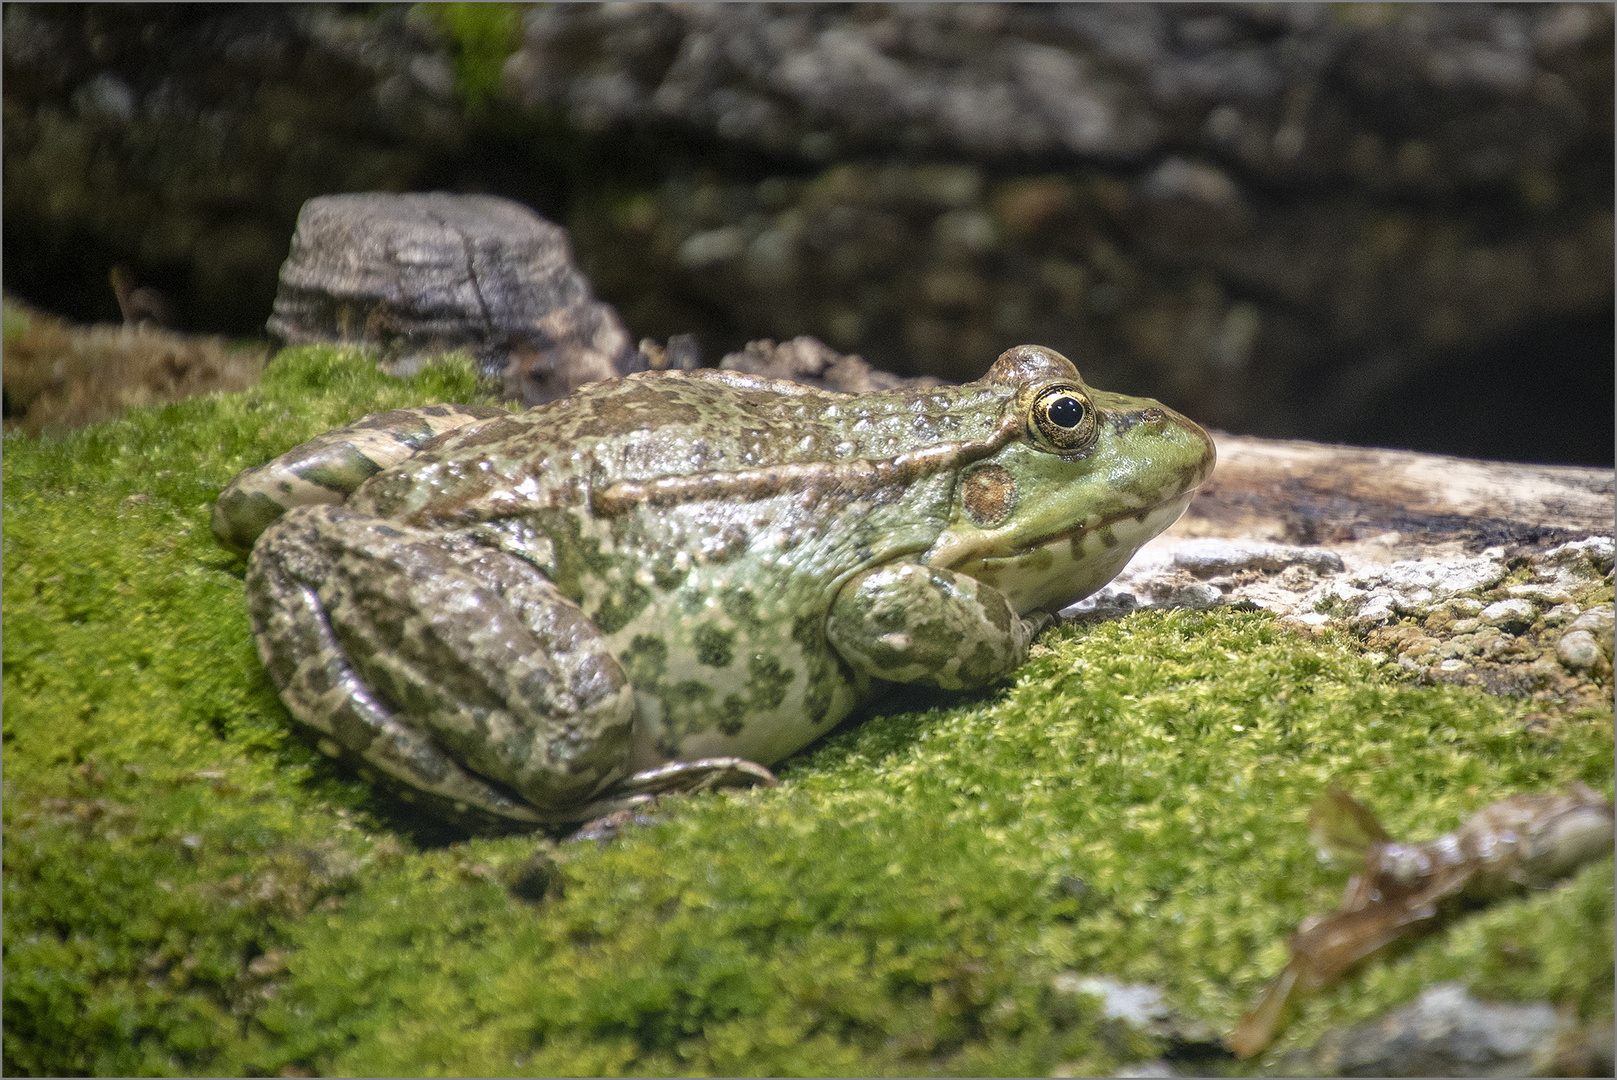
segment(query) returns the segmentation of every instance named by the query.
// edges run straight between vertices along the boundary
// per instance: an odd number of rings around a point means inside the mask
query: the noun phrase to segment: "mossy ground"
[[[665,800],[651,824],[608,844],[458,837],[411,816],[409,808],[315,753],[281,707],[253,652],[241,592],[242,564],[215,548],[207,524],[213,498],[235,471],[369,410],[478,395],[469,366],[448,365],[396,382],[349,353],[294,349],[272,362],[260,387],[142,411],[68,435],[4,440],[4,1068],[13,1073],[102,1074],[1050,1073],[1108,1071],[1163,1049],[1101,1017],[1094,1000],[1052,990],[1052,975],[1068,970],[1160,984],[1178,1010],[1226,1032],[1286,958],[1284,940],[1304,915],[1336,905],[1343,877],[1318,865],[1306,841],[1306,809],[1330,781],[1342,784],[1380,813],[1394,835],[1428,838],[1495,798],[1581,779],[1610,794],[1613,744],[1610,710],[1575,715],[1547,731],[1524,728],[1527,703],[1466,688],[1401,683],[1344,640],[1304,641],[1257,613],[1150,613],[1049,631],[1013,681],[982,695],[888,702],[781,768],[781,787]],[[1305,1044],[1328,1025],[1371,1015],[1451,977],[1488,996],[1561,1001],[1591,1019],[1613,1013],[1613,869],[1609,859],[1562,886],[1473,915],[1313,1001],[1275,1049]],[[504,881],[541,846],[557,860],[566,891],[536,904],[519,899]]]

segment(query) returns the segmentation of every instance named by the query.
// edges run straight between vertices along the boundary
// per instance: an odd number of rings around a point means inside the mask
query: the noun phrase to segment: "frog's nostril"
[[[1164,420],[1165,415],[1162,409],[1155,407],[1151,407],[1144,410],[1141,414],[1141,421],[1148,423],[1159,423]]]

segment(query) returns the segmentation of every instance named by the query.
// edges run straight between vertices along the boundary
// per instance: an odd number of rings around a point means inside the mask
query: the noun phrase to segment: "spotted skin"
[[[598,384],[526,413],[402,410],[332,433],[237,479],[216,510],[216,532],[253,548],[246,588],[261,655],[290,709],[330,744],[444,808],[519,823],[580,821],[653,792],[769,776],[764,768],[823,735],[885,680],[961,689],[986,685],[1017,668],[1045,614],[1104,585],[1148,537],[1172,523],[1213,465],[1212,443],[1199,427],[1153,402],[1089,390],[1066,358],[1033,345],[1010,350],[975,384],[849,396],[728,372],[651,372]]]

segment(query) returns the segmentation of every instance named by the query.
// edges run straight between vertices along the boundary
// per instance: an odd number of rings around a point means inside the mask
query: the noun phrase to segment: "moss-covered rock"
[[[318,755],[294,729],[254,655],[241,593],[241,564],[214,547],[206,525],[214,496],[235,471],[370,410],[479,395],[469,364],[451,364],[396,382],[354,354],[312,349],[283,352],[253,390],[144,410],[61,437],[7,436],[4,447],[4,1067],[14,1073],[535,1073],[1099,1073],[1164,1052],[1155,1038],[1106,1019],[1096,999],[1063,991],[1068,971],[1160,985],[1175,1011],[1226,1032],[1287,957],[1283,941],[1303,915],[1335,905],[1342,879],[1318,865],[1306,840],[1306,809],[1330,780],[1348,786],[1400,836],[1425,839],[1500,796],[1579,779],[1611,792],[1613,741],[1609,707],[1539,732],[1523,724],[1527,703],[1454,686],[1419,686],[1363,657],[1349,637],[1299,638],[1260,613],[1175,611],[1061,626],[1045,635],[1013,682],[976,696],[888,702],[784,766],[779,788],[670,799],[609,845],[453,835]],[[1309,1004],[1274,1053],[1413,997],[1430,981],[1459,979],[1481,996],[1558,1002],[1588,1019],[1612,1016],[1612,864],[1607,860],[1554,890],[1507,902],[1458,923]],[[536,848],[555,862],[542,896],[529,886]]]

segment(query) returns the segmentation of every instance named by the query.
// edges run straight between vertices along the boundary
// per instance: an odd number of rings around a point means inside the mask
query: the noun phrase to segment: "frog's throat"
[[[613,517],[641,506],[666,507],[700,501],[756,501],[787,493],[806,493],[817,497],[830,496],[846,502],[868,497],[885,488],[908,486],[926,475],[955,470],[994,453],[1025,432],[1019,411],[1009,408],[994,432],[985,439],[950,443],[902,453],[886,458],[866,458],[834,463],[787,464],[731,471],[665,476],[647,481],[618,481],[591,495],[591,508],[598,517]]]
[[[1111,540],[1101,545],[1106,548],[1120,547],[1131,554],[1140,546],[1173,525],[1184,512],[1195,492],[1194,487],[1145,507],[1127,509],[1020,542],[1014,550],[1002,550],[1002,539],[985,532],[940,537],[939,541],[921,557],[921,561],[945,569],[960,570],[971,564],[990,566],[1009,562],[1042,548],[1066,542],[1071,545],[1075,562],[1085,561],[1083,545],[1087,538],[1111,531]]]

